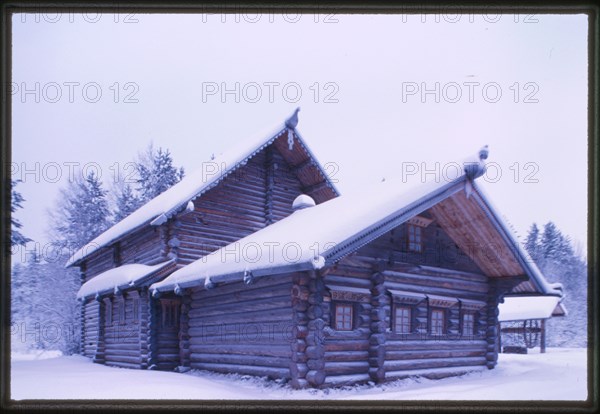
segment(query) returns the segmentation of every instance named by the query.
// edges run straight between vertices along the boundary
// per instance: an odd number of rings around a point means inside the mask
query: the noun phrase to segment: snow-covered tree
[[[184,175],[183,167],[178,169],[173,166],[173,160],[169,150],[164,150],[160,147],[156,151],[151,143],[145,151],[139,154],[137,163],[138,183],[138,190],[143,203],[147,202],[163,192],[181,180]]]
[[[138,208],[140,207],[141,201],[130,185],[121,182],[113,195],[115,198],[115,205],[113,221],[116,223],[128,216]]]
[[[106,191],[102,188],[102,184],[92,171],[86,178],[75,180],[61,190],[59,199],[55,208],[51,213],[53,224],[51,232],[54,242],[73,252],[81,247],[106,230],[111,220]]]
[[[11,180],[11,246],[21,245],[22,246],[31,240],[22,234],[20,230],[22,226],[21,222],[15,218],[15,214],[17,210],[23,208],[22,204],[25,200],[22,196],[15,188],[17,184],[21,180]]]
[[[533,224],[529,230],[525,243],[525,247],[535,261],[537,265],[549,281],[562,283],[565,290],[565,298],[563,303],[570,314],[564,318],[552,318],[549,322],[549,335],[548,339],[551,346],[587,346],[587,264],[584,257],[577,254],[570,238],[562,233],[554,223],[549,222],[544,225],[541,235],[537,226]]]

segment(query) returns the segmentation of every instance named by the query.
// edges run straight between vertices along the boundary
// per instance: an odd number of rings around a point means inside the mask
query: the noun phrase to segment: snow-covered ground
[[[284,384],[259,378],[236,375],[226,375],[197,371],[192,371],[184,374],[167,372],[134,370],[115,368],[95,364],[83,356],[62,356],[43,359],[49,355],[31,357],[14,353],[11,366],[11,398],[16,400],[29,399],[247,399],[277,400],[288,399],[391,400],[587,400],[587,349],[550,348],[546,354],[532,353],[525,355],[501,354],[498,366],[493,370],[488,370],[440,380],[408,379],[382,385],[367,385],[328,390],[293,390]]]

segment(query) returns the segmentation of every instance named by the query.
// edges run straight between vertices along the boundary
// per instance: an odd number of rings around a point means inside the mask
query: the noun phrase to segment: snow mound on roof
[[[498,321],[515,321],[533,319],[545,319],[551,317],[554,309],[558,305],[560,298],[556,296],[522,296],[518,297],[506,297],[503,303],[499,304],[499,312]]]
[[[152,266],[140,264],[129,264],[111,269],[93,278],[82,285],[77,294],[77,298],[81,299],[101,293],[117,289],[122,289],[130,285],[134,285],[140,280],[148,276],[165,267],[172,262],[171,260]]]

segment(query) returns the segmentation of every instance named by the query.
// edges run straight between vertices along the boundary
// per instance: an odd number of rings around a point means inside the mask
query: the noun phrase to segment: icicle
[[[97,292],[95,296],[95,300],[99,302],[101,301],[101,298],[99,293]]]
[[[465,190],[466,197],[468,200],[471,194],[472,194],[473,188],[471,181],[467,180],[466,179],[464,188]]]
[[[293,130],[292,129],[288,129],[288,146],[290,151],[293,150],[294,138],[293,134]]]
[[[182,296],[182,290],[178,284],[177,283],[174,287],[174,293],[179,296]]]
[[[152,293],[152,297],[157,298],[160,296],[160,291],[159,293],[158,289],[153,289]]]
[[[121,293],[121,292],[118,286],[115,286],[113,293],[116,295],[120,295]]]

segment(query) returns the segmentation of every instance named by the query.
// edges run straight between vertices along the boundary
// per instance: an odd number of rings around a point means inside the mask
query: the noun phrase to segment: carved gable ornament
[[[422,227],[426,227],[433,222],[433,220],[420,216],[414,216],[406,221],[406,223],[413,225]]]

